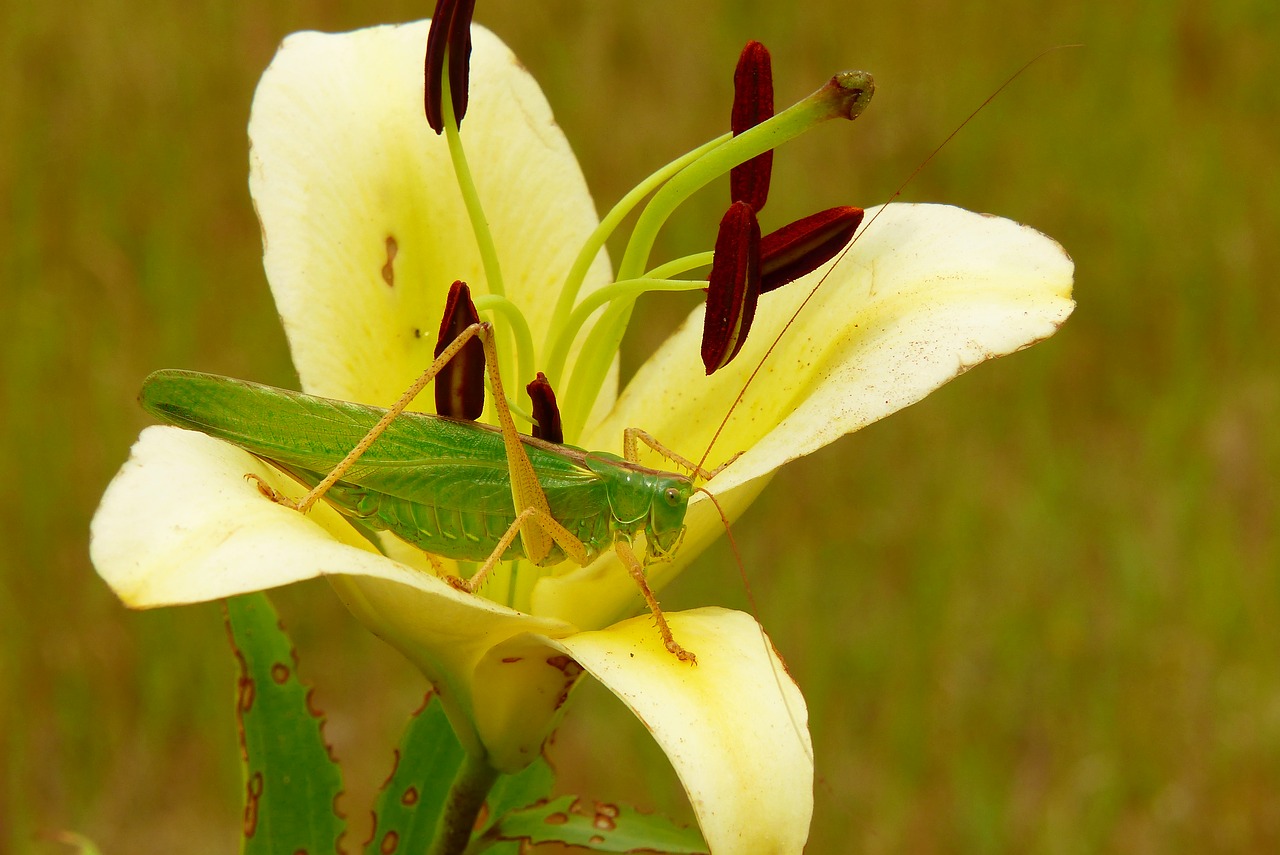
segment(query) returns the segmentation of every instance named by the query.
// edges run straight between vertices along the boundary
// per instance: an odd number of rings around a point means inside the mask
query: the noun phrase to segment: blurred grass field
[[[1280,428],[1280,181],[1280,13],[1270,1],[1033,3],[944,0],[904,4],[482,1],[477,18],[508,41],[543,85],[603,208],[653,167],[725,127],[737,48],[753,37],[773,50],[780,105],[807,93],[838,68],[863,67],[877,75],[876,101],[855,126],[824,128],[780,152],[766,227],[834,203],[877,204],[1011,71],[1049,45],[1082,42],[1035,65],[957,137],[905,192],[904,199],[950,202],[1027,222],[1058,239],[1077,261],[1077,313],[1053,340],[970,373],[920,404],[787,469],[735,528],[765,623],[809,700],[819,779],[810,852],[1260,852],[1280,849]],[[427,15],[427,0],[262,2],[97,0],[47,5],[0,2],[0,319],[0,692],[0,852],[67,852],[48,836],[66,828],[93,837],[106,853],[229,853],[237,849],[240,787],[232,709],[232,665],[216,605],[140,613],[126,612],[88,566],[87,525],[97,501],[145,419],[133,402],[141,379],[155,367],[190,367],[285,385],[297,383],[262,275],[259,236],[247,192],[245,125],[255,82],[283,35],[298,29],[339,30]],[[414,672],[349,618],[323,583],[281,591],[280,602],[347,772],[358,837],[399,728],[425,688]],[[685,812],[659,752],[601,689],[584,687],[555,747],[567,788]],[[708,552],[663,598],[668,607],[746,603],[727,548]],[[727,194],[721,187],[694,200],[658,251],[665,256],[708,246]],[[647,305],[625,363],[633,368],[680,314],[663,302]]]

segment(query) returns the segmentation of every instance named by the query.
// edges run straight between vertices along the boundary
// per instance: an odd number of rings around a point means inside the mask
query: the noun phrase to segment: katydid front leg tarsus
[[[729,466],[741,456],[742,452],[737,453],[713,470],[709,470],[681,455],[659,441],[649,433],[639,428],[626,428],[624,432],[624,457],[630,462],[639,463],[639,442],[642,442],[664,458],[687,470],[698,480],[709,481]]]

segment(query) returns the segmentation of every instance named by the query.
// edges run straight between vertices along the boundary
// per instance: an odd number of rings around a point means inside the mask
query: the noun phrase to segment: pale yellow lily
[[[615,622],[640,606],[635,589],[611,556],[587,566],[503,574],[479,596],[460,593],[439,579],[424,556],[386,537],[378,550],[323,502],[306,517],[262,499],[246,472],[296,496],[296,486],[257,459],[208,437],[171,428],[148,428],[109,488],[92,526],[94,565],[127,605],[139,608],[204,601],[326,575],[358,618],[415,662],[434,684],[467,751],[502,771],[516,771],[535,758],[581,668],[600,680],[632,709],[664,748],[686,788],[705,836],[714,853],[794,853],[802,849],[811,816],[813,763],[803,699],[753,618],[719,608],[667,614],[677,639],[699,657],[694,668],[667,654],[647,617]],[[425,22],[338,35],[300,34],[288,38],[260,83],[251,118],[251,190],[263,225],[265,266],[305,392],[385,406],[429,363],[445,292],[455,278],[485,292],[486,274],[444,142],[422,119],[422,55],[427,26]],[[782,339],[717,442],[714,462],[745,452],[708,486],[734,516],[754,498],[777,467],[916,400],[983,359],[1012,352],[1052,334],[1071,311],[1071,262],[1052,240],[1015,223],[940,206],[896,205],[868,213],[863,235]],[[555,293],[597,218],[581,173],[536,84],[497,38],[476,27],[465,144],[506,283],[506,298],[522,311],[534,341],[548,330]],[[664,345],[616,400],[612,378],[596,400],[580,445],[620,453],[623,427],[640,426],[697,459],[746,378],[821,272],[762,298],[752,338],[730,368],[706,379],[698,357],[699,311]],[[723,529],[706,501],[693,502],[688,534],[675,561],[650,568],[658,588]],[[601,253],[585,281],[584,294],[609,283],[609,262]]]

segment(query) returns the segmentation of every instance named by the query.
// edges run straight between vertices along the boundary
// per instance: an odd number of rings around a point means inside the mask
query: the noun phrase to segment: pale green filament
[[[684,168],[731,139],[732,134],[725,134],[694,149],[653,172],[617,202],[588,238],[580,250],[561,289],[544,346],[549,349],[555,346],[553,342],[560,337],[588,270],[607,240],[626,216],[648,195]],[[559,381],[559,369],[554,373],[546,372],[553,384]]]
[[[658,233],[675,209],[693,194],[719,176],[754,157],[788,142],[828,118],[855,118],[870,100],[870,77],[856,72],[840,75],[813,94],[779,114],[718,145],[698,149],[707,151],[661,185],[642,211],[627,246],[617,275],[620,281],[640,278]],[[596,320],[579,355],[565,396],[562,417],[567,438],[576,438],[584,427],[592,402],[596,399],[621,340],[634,305],[634,296],[621,296]]]
[[[561,336],[557,338],[550,352],[549,368],[558,372],[562,371],[567,360],[569,349],[577,333],[593,312],[610,302],[621,299],[633,300],[646,291],[687,291],[704,289],[708,286],[706,280],[675,280],[653,277],[643,277],[635,279],[619,281],[598,289],[585,297],[574,309],[563,327]]]
[[[714,251],[704,251],[667,262],[647,272],[643,278],[650,279],[667,279],[687,271],[710,266],[714,261]]]
[[[456,178],[472,227],[485,275],[488,293],[500,297],[506,296],[496,247],[465,153],[453,108],[448,74],[442,76],[442,113],[444,130]],[[500,347],[499,352],[500,370],[504,376],[511,377],[515,362],[511,355]]]

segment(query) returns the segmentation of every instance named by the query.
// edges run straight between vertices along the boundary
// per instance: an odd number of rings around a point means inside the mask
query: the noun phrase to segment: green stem
[[[427,855],[460,855],[468,845],[478,817],[487,796],[500,774],[484,760],[468,753],[453,782],[437,826],[435,837]]]
[[[443,101],[442,108],[445,132],[456,177],[477,242],[486,277],[489,293],[501,296],[505,294],[496,248],[462,144],[458,127],[454,117],[447,75],[443,81]]]
[[[460,136],[460,131],[454,115],[448,75],[442,81],[442,114],[444,130],[455,175],[474,234],[485,275],[488,294],[505,297],[505,289],[496,247],[465,152]],[[513,358],[500,356],[500,372],[505,376],[510,376],[514,367]]]

